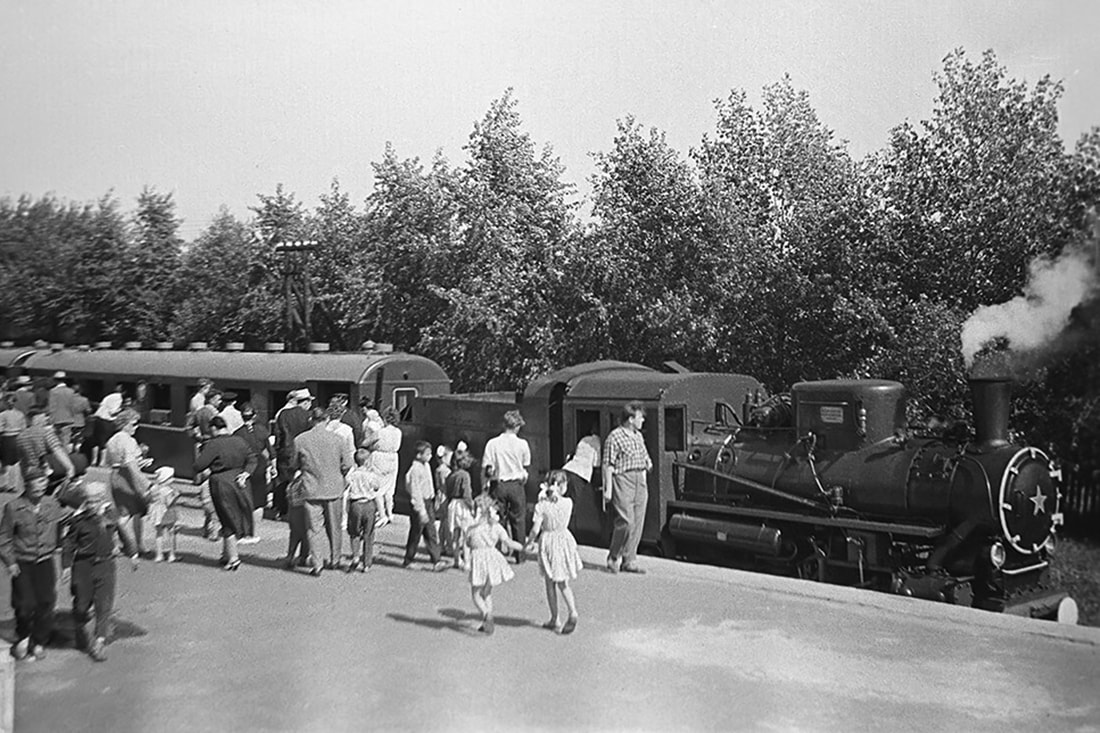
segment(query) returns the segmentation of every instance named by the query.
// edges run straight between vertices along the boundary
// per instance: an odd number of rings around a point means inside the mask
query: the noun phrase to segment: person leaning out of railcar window
[[[200,378],[198,381],[198,388],[189,401],[189,416],[195,413],[207,403],[207,395],[213,390],[214,382],[207,378]]]
[[[614,510],[613,530],[607,562],[608,570],[613,573],[622,572],[642,574],[646,571],[636,565],[637,551],[641,539],[648,501],[647,473],[653,466],[641,433],[645,418],[645,409],[641,402],[629,402],[622,408],[619,425],[610,433],[604,447],[603,464],[603,491],[605,501],[610,502]]]
[[[123,409],[124,398],[122,385],[118,384],[115,389],[101,400],[93,416],[92,441],[86,454],[94,465],[101,465],[103,461],[103,450],[109,440],[115,433],[115,419]]]
[[[140,423],[150,423],[152,408],[152,395],[147,381],[143,379],[136,383],[134,396],[130,407],[138,414]]]

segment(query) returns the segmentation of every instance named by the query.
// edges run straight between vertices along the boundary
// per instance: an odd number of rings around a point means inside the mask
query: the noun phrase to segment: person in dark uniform
[[[194,467],[197,482],[208,473],[211,497],[220,522],[223,541],[223,551],[224,569],[232,571],[239,569],[240,563],[237,547],[237,537],[244,536],[251,521],[252,506],[251,493],[248,483],[256,462],[245,440],[238,436],[229,434],[224,419],[216,415],[210,422],[215,435],[203,445]]]
[[[269,433],[265,427],[256,420],[256,413],[251,403],[246,402],[241,407],[241,416],[245,423],[234,434],[246,442],[252,455],[256,461],[256,465],[250,476],[251,497],[253,510],[249,532],[239,541],[244,544],[250,544],[259,540],[254,527],[261,517],[267,501],[268,491],[268,473],[270,461]]]
[[[275,418],[275,448],[278,473],[275,481],[273,503],[276,518],[283,518],[288,514],[287,486],[294,474],[294,470],[291,466],[294,450],[294,439],[311,427],[309,412],[312,402],[312,396],[307,389],[300,389],[291,392],[288,396],[287,405],[280,409]]]

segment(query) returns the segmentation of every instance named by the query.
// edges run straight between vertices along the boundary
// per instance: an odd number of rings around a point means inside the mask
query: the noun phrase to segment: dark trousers
[[[95,615],[95,638],[107,638],[110,633],[110,626],[115,596],[116,580],[115,561],[111,558],[101,560],[85,559],[75,559],[71,573],[71,590],[73,597],[73,607],[72,612],[76,633],[76,647],[82,649],[88,646],[87,624],[89,620],[89,610],[94,607]]]
[[[20,572],[18,576],[12,578],[11,602],[15,613],[17,641],[29,637],[32,645],[46,645],[50,638],[53,628],[53,616],[56,603],[56,573],[52,557],[38,562],[18,562]]]
[[[375,530],[375,525],[377,517],[376,504],[375,500],[357,500],[349,502],[348,515],[349,534],[353,543],[353,551],[356,540],[362,542],[362,552],[363,562],[366,567],[371,567],[373,562],[373,549]],[[355,558],[353,553],[352,562]]]
[[[441,549],[437,531],[433,520],[429,516],[426,521],[414,510],[410,515],[410,526],[404,559],[406,565],[414,560],[422,536],[425,538],[429,555],[434,564],[441,559]]]
[[[287,488],[293,475],[293,471],[289,466],[289,458],[277,458],[277,472],[276,477],[273,483],[272,494],[272,506],[273,510],[277,516],[282,517],[288,515],[288,495]]]
[[[513,540],[522,543],[526,542],[526,521],[527,505],[524,482],[519,480],[510,480],[508,481],[498,481],[496,489],[496,493],[493,498],[501,505],[503,523],[510,529]],[[517,553],[516,559],[517,564],[523,562],[523,553]]]

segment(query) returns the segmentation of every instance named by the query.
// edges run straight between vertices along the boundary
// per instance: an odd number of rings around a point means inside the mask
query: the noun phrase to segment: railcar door
[[[610,537],[611,525],[610,516],[603,506],[602,493],[602,473],[599,465],[593,469],[589,488],[571,497],[574,501],[574,512],[571,529],[579,543],[606,547]],[[586,405],[573,403],[563,409],[562,442],[567,446],[562,461],[554,466],[559,467],[570,459],[577,444],[594,429],[602,444],[614,423],[614,416],[601,405]]]

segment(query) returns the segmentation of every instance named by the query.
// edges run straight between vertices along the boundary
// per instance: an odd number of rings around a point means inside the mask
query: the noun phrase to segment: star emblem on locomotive
[[[1027,498],[1034,504],[1034,515],[1036,516],[1041,513],[1045,513],[1045,504],[1047,496],[1043,494],[1040,487],[1036,487],[1036,495]]]

